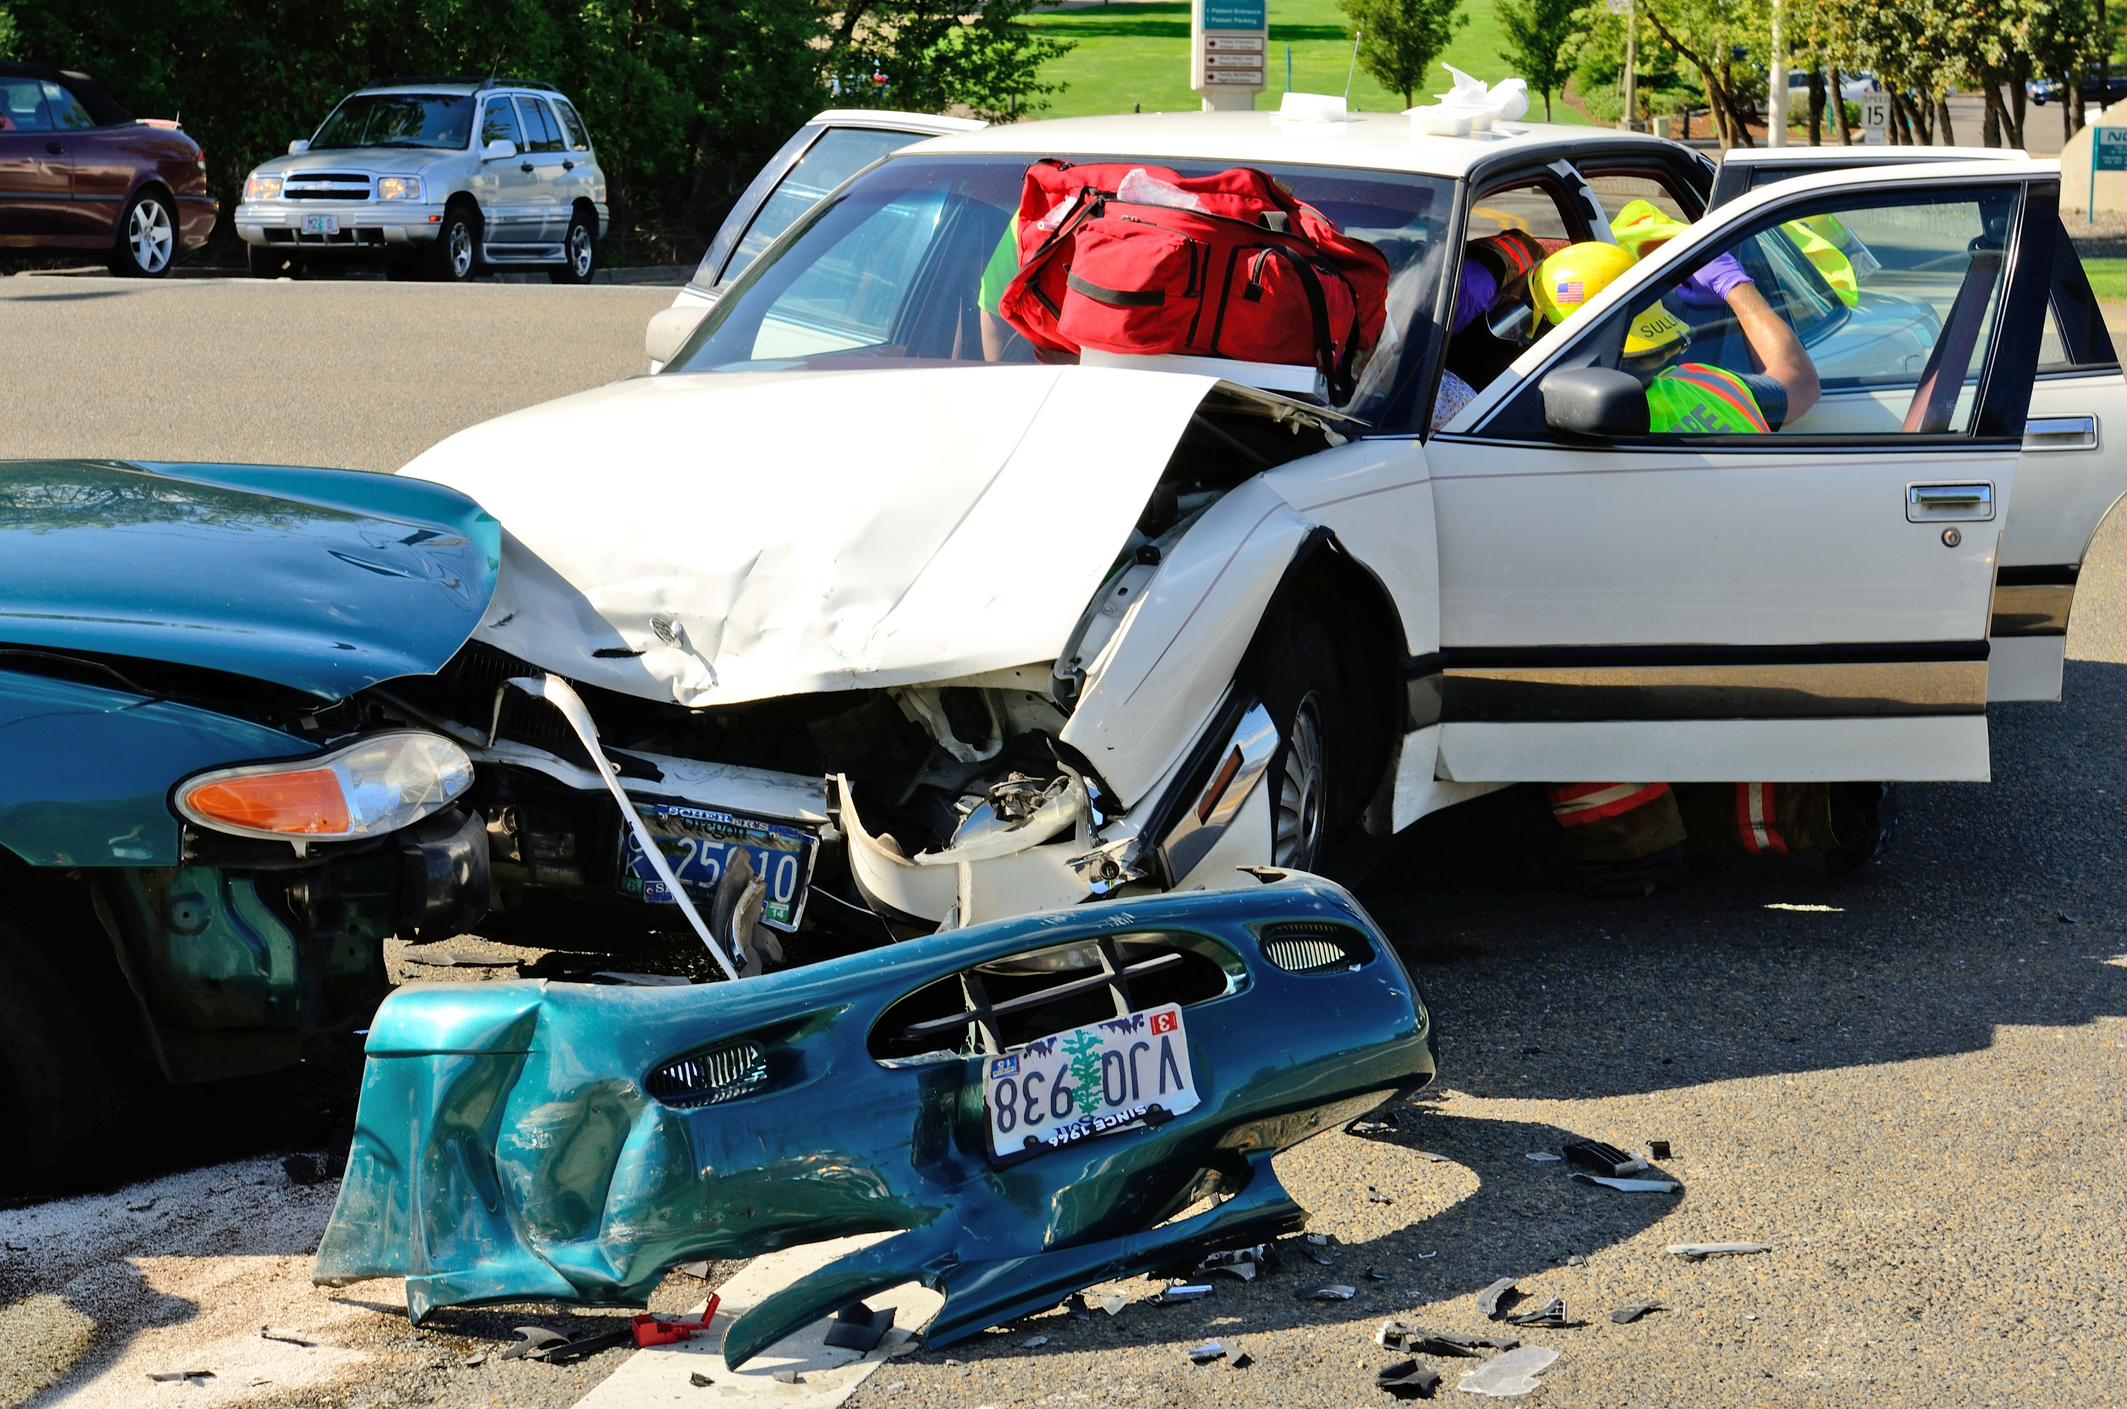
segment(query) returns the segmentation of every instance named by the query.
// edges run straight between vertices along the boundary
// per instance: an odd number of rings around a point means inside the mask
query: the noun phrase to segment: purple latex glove
[[[1489,306],[1497,293],[1497,280],[1488,268],[1475,260],[1465,259],[1462,264],[1461,277],[1451,331],[1458,333],[1475,321]]]
[[[1678,289],[1679,300],[1687,306],[1702,308],[1716,308],[1725,306],[1728,295],[1738,286],[1755,283],[1732,254],[1724,254],[1705,265]]]

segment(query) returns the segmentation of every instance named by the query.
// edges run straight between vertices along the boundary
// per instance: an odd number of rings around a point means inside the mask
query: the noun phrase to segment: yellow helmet
[[[1531,277],[1531,294],[1539,313],[1551,323],[1561,323],[1637,262],[1632,254],[1617,245],[1593,241],[1573,244],[1549,256]],[[1624,351],[1628,357],[1646,357],[1662,353],[1687,337],[1687,325],[1657,302],[1635,318],[1627,334]]]
[[[1617,240],[1636,260],[1644,257],[1648,251],[1646,246],[1666,241],[1679,235],[1687,228],[1686,224],[1667,216],[1645,199],[1635,199],[1625,205],[1611,223],[1612,232]]]

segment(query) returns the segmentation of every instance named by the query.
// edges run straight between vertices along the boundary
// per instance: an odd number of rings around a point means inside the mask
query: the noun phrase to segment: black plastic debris
[[[1564,1260],[1564,1265],[1571,1267],[1585,1266],[1587,1261],[1584,1256],[1577,1254],[1569,1254]]]
[[[1326,1284],[1301,1294],[1298,1299],[1318,1301],[1342,1301],[1352,1299],[1356,1294],[1356,1287],[1342,1284]]]
[[[527,1358],[536,1359],[552,1365],[583,1358],[620,1346],[634,1346],[635,1338],[632,1325],[625,1325],[618,1330],[565,1341],[531,1352]]]
[[[1456,1332],[1435,1330],[1397,1319],[1391,1319],[1378,1328],[1375,1337],[1376,1343],[1386,1349],[1397,1352],[1449,1358],[1476,1358],[1484,1348],[1505,1350],[1517,1348],[1521,1341],[1511,1337],[1474,1336]]]
[[[874,1311],[864,1302],[858,1301],[841,1308],[829,1326],[825,1336],[827,1346],[867,1353],[875,1349],[884,1335],[894,1324],[895,1308],[889,1307]]]
[[[711,1377],[699,1372],[691,1372],[689,1378],[689,1383],[692,1387],[703,1388],[712,1386],[714,1382]]]
[[[1397,1116],[1392,1109],[1351,1121],[1345,1128],[1348,1133],[1362,1136],[1379,1137],[1395,1131],[1399,1128]]]
[[[1387,1275],[1377,1272],[1374,1265],[1368,1265],[1363,1274],[1366,1280],[1381,1282],[1391,1280]]]
[[[303,1348],[315,1348],[317,1343],[299,1336],[289,1331],[277,1331],[269,1325],[262,1325],[260,1334],[262,1339],[289,1344]]]
[[[524,1339],[501,1352],[499,1358],[506,1360],[525,1358],[532,1355],[548,1346],[566,1343],[567,1337],[546,1328],[534,1326],[520,1326],[513,1329]]]
[[[1074,1320],[1091,1321],[1091,1311],[1082,1294],[1073,1293],[1061,1304],[1064,1311]]]
[[[291,1182],[299,1186],[312,1186],[341,1175],[345,1168],[345,1156],[343,1152],[335,1154],[295,1154],[284,1157],[280,1162],[285,1174]]]
[[[1185,1354],[1193,1364],[1201,1365],[1211,1363],[1226,1357],[1227,1351],[1218,1341],[1211,1341],[1189,1349]]]
[[[1252,1357],[1246,1352],[1242,1352],[1231,1357],[1228,1362],[1229,1368],[1235,1370],[1248,1368],[1254,1363]]]
[[[146,1377],[152,1382],[190,1382],[194,1380],[203,1380],[215,1378],[215,1372],[204,1369],[189,1369],[175,1371],[147,1372]]]
[[[1395,1201],[1393,1197],[1379,1190],[1376,1186],[1369,1184],[1367,1188],[1367,1202],[1388,1205],[1392,1205]]]
[[[1400,1398],[1430,1398],[1440,1382],[1441,1377],[1437,1372],[1420,1367],[1415,1360],[1402,1360],[1377,1372],[1376,1385]]]
[[[150,1198],[143,1203],[127,1205],[128,1211],[139,1213],[150,1211],[159,1200],[159,1196]]]
[[[1566,1304],[1562,1298],[1553,1297],[1543,1306],[1533,1310],[1506,1317],[1508,1324],[1529,1328],[1562,1328],[1570,1325]]]
[[[710,1263],[706,1259],[676,1264],[672,1270],[699,1280],[708,1280],[710,1273]]]
[[[1214,1273],[1223,1273],[1251,1283],[1259,1274],[1276,1271],[1281,1262],[1275,1244],[1265,1243],[1242,1248],[1212,1253],[1197,1263],[1193,1270],[1196,1275],[1205,1276]]]
[[[1482,1290],[1477,1297],[1477,1309],[1489,1319],[1498,1320],[1505,1316],[1504,1305],[1511,1305],[1511,1299],[1520,1297],[1513,1277],[1499,1279]]]
[[[1672,1158],[1671,1141],[1650,1139],[1648,1142],[1650,1157],[1656,1160],[1667,1160]]]
[[[1646,1162],[1614,1146],[1601,1142],[1582,1140],[1561,1147],[1561,1155],[1570,1163],[1598,1175],[1619,1177],[1647,1170]]]
[[[1543,1049],[1538,1046],[1525,1046],[1520,1049],[1520,1055],[1529,1056],[1542,1055]]]
[[[2071,915],[2064,911],[2056,910],[2056,917],[2059,922],[2067,924],[2073,924],[2078,923],[2077,917]]]
[[[1659,1303],[1638,1303],[1615,1310],[1608,1314],[1611,1321],[1621,1325],[1630,1324],[1653,1312],[1665,1309]]]
[[[1770,1245],[1735,1242],[1668,1245],[1667,1252],[1692,1260],[1700,1260],[1708,1256],[1725,1255],[1746,1255],[1770,1252],[1774,1249]]]

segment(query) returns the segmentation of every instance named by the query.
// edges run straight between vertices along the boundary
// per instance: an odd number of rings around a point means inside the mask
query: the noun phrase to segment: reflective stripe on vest
[[[1663,371],[1647,388],[1651,432],[1660,433],[1769,433],[1770,427],[1747,385],[1735,373],[1705,364],[1687,363]]]
[[[1561,785],[1545,789],[1546,796],[1556,821],[1563,826],[1583,825],[1631,811],[1656,801],[1671,790],[1666,782],[1648,783],[1584,783]]]

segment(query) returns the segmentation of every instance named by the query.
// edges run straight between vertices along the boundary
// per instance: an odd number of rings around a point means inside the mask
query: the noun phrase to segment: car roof
[[[1342,123],[1289,120],[1272,111],[1154,113],[1057,119],[990,126],[979,131],[932,139],[900,154],[989,153],[1036,156],[1067,152],[1075,155],[1322,164],[1461,178],[1479,164],[1490,165],[1518,149],[1547,150],[1600,143],[1608,153],[1634,143],[1665,152],[1687,150],[1665,139],[1596,127],[1518,121],[1497,124],[1495,132],[1469,137],[1417,136],[1403,113],[1353,113]]]
[[[455,96],[467,96],[488,91],[505,93],[525,91],[561,96],[559,90],[547,83],[513,79],[486,79],[461,77],[411,77],[382,80],[363,85],[357,93],[404,93],[408,92]]]
[[[2020,160],[2029,157],[2024,149],[1973,147],[1895,147],[1881,146],[1786,147],[1730,150],[1722,159],[1724,164],[1745,165],[1818,164],[1886,165],[1903,163],[1984,160]]]
[[[950,134],[984,129],[988,124],[980,120],[958,118],[941,115],[877,109],[828,109],[818,113],[805,125],[857,127],[916,133]]]

